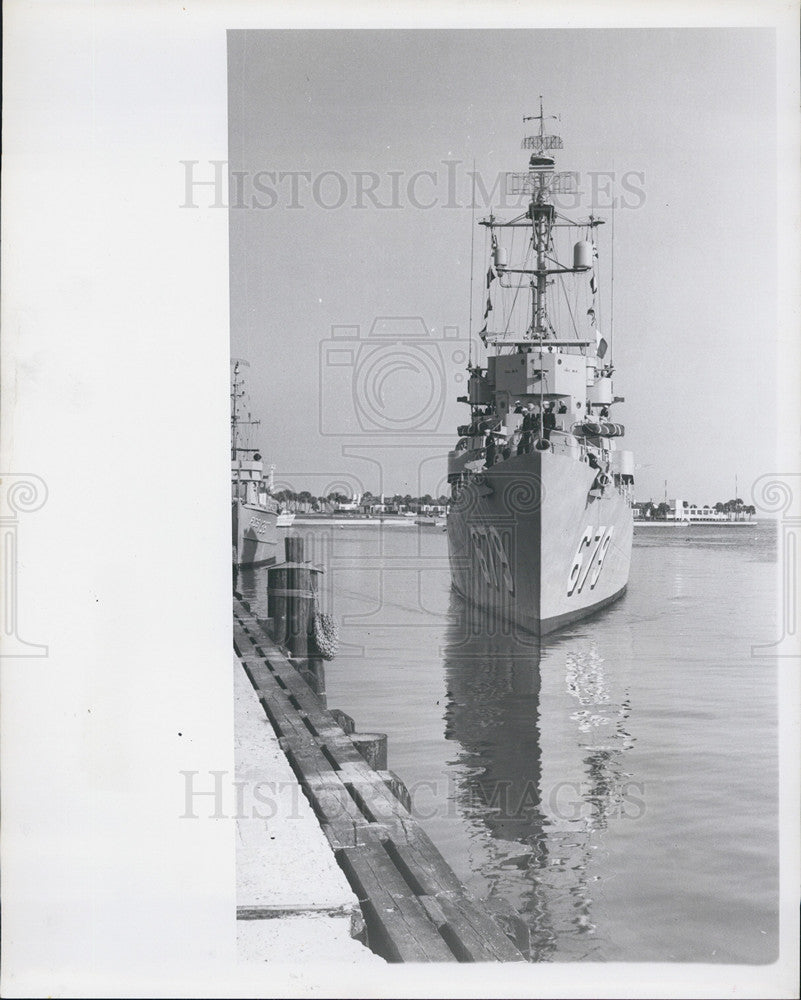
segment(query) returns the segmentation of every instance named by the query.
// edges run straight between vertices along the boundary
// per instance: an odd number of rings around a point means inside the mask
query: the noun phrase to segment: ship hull
[[[515,456],[470,479],[452,508],[447,521],[451,575],[454,588],[473,606],[534,633],[544,635],[594,613],[623,596],[628,582],[633,528],[631,505],[613,484],[599,490],[594,469],[571,456],[547,451]]]
[[[232,549],[234,566],[247,566],[273,563],[276,559],[277,545],[277,511],[238,500],[232,500]]]

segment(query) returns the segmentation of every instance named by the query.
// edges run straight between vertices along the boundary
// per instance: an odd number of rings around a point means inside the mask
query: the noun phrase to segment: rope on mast
[[[615,234],[614,230],[615,220],[615,197],[612,201],[611,220],[611,265],[610,288],[610,316],[609,339],[609,363],[613,367],[613,346],[614,342],[613,337],[614,324],[613,320],[614,314],[614,256]]]
[[[475,157],[473,160],[472,183],[471,206],[471,246],[470,269],[470,292],[469,315],[469,327],[468,332],[469,346],[468,367],[472,367],[473,306],[474,264],[474,246],[475,224]]]
[[[592,244],[595,248],[593,255],[593,268],[592,272],[596,277],[596,282],[597,290],[593,297],[593,309],[595,309],[595,323],[596,345],[599,335],[603,338],[605,316],[603,306],[603,297],[602,278],[602,269],[599,262],[596,269],[597,253],[597,245],[594,239]]]
[[[579,338],[579,333],[572,309],[570,305],[567,289],[562,275],[559,275],[560,286],[562,290],[574,333],[577,339]]]
[[[506,321],[504,329],[504,335],[509,332],[509,326],[513,316],[518,296],[521,288],[524,287],[522,283],[515,286],[515,292]],[[529,259],[531,252],[530,247],[523,262],[525,266]]]

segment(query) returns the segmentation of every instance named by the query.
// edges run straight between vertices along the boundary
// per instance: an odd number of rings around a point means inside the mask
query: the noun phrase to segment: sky
[[[776,185],[775,37],[765,28],[667,29],[232,31],[228,37],[229,113],[231,354],[247,360],[251,411],[262,423],[254,437],[280,485],[319,494],[332,490],[422,494],[445,492],[446,455],[468,410],[461,404],[471,308],[471,165],[478,174],[476,222],[493,206],[500,217],[518,214],[493,187],[504,172],[525,170],[523,115],[537,114],[542,94],[549,128],[564,138],[556,169],[580,172],[580,196],[572,217],[601,216],[601,327],[612,334],[616,393],[626,400],[614,409],[636,458],[636,499],[678,497],[699,503],[730,499],[737,492],[749,503],[751,483],[774,468],[776,425]],[[475,226],[473,334],[483,323],[485,231]],[[214,189],[197,186],[192,194],[201,205]],[[614,297],[611,293],[612,228],[614,232]]]

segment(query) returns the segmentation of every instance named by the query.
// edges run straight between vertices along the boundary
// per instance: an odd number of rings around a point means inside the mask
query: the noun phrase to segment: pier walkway
[[[364,926],[358,901],[336,863],[315,816],[299,786],[239,658],[234,655],[235,763],[239,799],[236,823],[237,925],[238,954],[241,960],[275,962],[288,961],[330,961],[379,964],[384,963],[357,939]]]
[[[510,937],[520,938],[522,922],[510,911],[493,915],[465,889],[408,810],[408,792],[390,771],[373,769],[358,750],[352,722],[343,712],[331,713],[264,630],[243,601],[234,598],[234,630],[237,713],[237,781],[260,782],[272,790],[263,811],[276,813],[270,820],[238,820],[238,935],[243,956],[279,960],[286,941],[292,923],[306,946],[298,948],[318,960],[335,957],[344,961],[448,961],[477,962],[526,960]],[[318,953],[318,930],[327,934],[327,947],[342,948],[338,956]],[[303,921],[313,921],[318,929],[303,927]]]

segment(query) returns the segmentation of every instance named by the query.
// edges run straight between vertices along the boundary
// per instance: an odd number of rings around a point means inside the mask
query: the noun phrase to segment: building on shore
[[[635,522],[709,523],[749,523],[756,512],[753,506],[745,505],[739,500],[699,505],[674,497],[655,504],[653,500],[636,502],[633,506]]]

